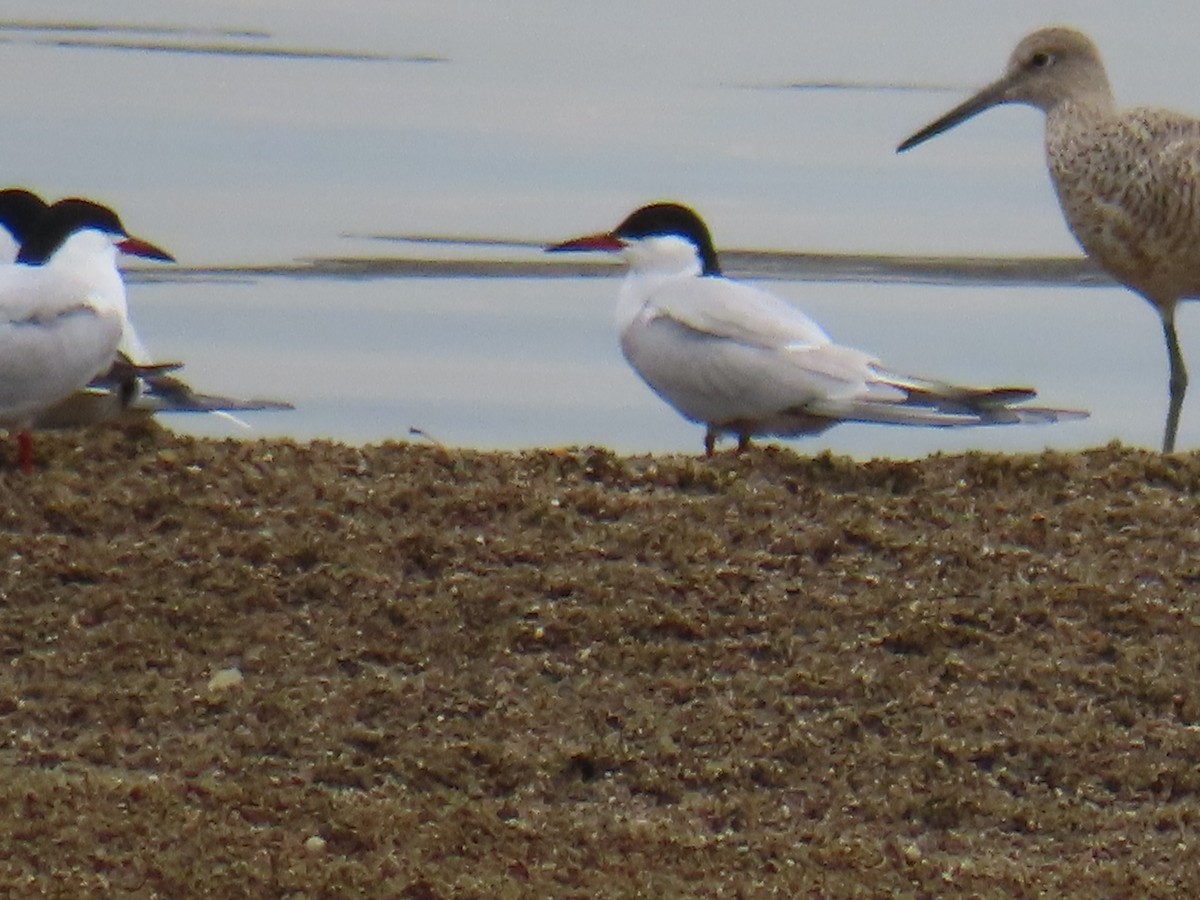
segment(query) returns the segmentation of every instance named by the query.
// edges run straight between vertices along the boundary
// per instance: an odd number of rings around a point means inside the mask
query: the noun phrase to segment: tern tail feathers
[[[121,385],[132,379],[139,377],[147,378],[162,375],[182,368],[183,364],[178,362],[160,363],[136,363],[119,353],[109,370],[91,381],[87,387],[92,388],[110,388],[114,386]]]
[[[1049,423],[1087,418],[1086,411],[1014,405],[1037,396],[1033,389],[1018,387],[978,388],[878,371],[878,381],[904,392],[900,401],[855,397],[824,399],[808,404],[806,408],[810,413],[846,420],[887,424],[919,425],[937,427]]]
[[[134,405],[140,409],[152,412],[165,412],[220,413],[266,411],[284,411],[294,409],[293,405],[287,402],[261,399],[243,399],[198,393],[181,380],[167,376],[154,376],[146,379],[145,389]]]
[[[968,406],[983,407],[1002,405],[1031,399],[1037,395],[1034,389],[1022,387],[993,387],[981,388],[957,385],[948,382],[901,374],[889,371],[879,370],[879,375],[884,382],[907,392],[911,401],[916,403],[924,399],[931,405],[941,406],[949,402],[958,402]]]
[[[841,421],[854,421],[867,423],[937,427],[958,427],[1019,424],[1047,424],[1088,418],[1087,411],[1036,407],[1018,407],[1002,406],[971,411],[939,408],[922,405],[893,405],[851,400],[816,401],[805,408],[808,413]]]

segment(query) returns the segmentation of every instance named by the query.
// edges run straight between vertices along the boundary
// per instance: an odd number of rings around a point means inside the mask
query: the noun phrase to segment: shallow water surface
[[[173,250],[181,264],[130,273],[134,321],[156,355],[186,361],[185,377],[202,390],[291,400],[296,411],[252,417],[253,434],[368,441],[408,437],[411,426],[451,446],[510,447],[596,443],[628,451],[698,451],[702,432],[659,402],[623,364],[611,320],[619,270],[541,254],[542,243],[609,227],[640,203],[667,197],[692,204],[709,222],[734,274],[761,280],[823,323],[837,340],[875,352],[897,369],[977,383],[1032,384],[1045,404],[1089,408],[1092,419],[1067,425],[949,432],[846,425],[795,446],[868,455],[916,455],[938,450],[1077,448],[1114,439],[1156,447],[1165,406],[1165,358],[1157,319],[1146,304],[1085,268],[1060,218],[1041,158],[1041,117],[1029,109],[998,109],[910,154],[895,155],[895,142],[998,72],[1017,37],[1056,18],[1085,28],[1100,44],[1119,96],[1200,110],[1189,40],[1200,14],[1176,7],[1150,18],[1117,3],[1018,3],[986,10],[872,2],[851,18],[838,5],[814,9],[776,0],[733,9],[717,3],[636,5],[432,3],[281,4],[204,2],[147,14],[145,5],[116,0],[102,9],[80,2],[10,3],[0,27],[13,83],[31,86],[7,98],[6,179],[53,197],[84,194],[116,206],[130,229]],[[1179,323],[1186,355],[1200,355],[1200,318],[1184,307]],[[171,426],[202,433],[243,435],[227,422],[174,417]],[[1200,445],[1200,399],[1184,409],[1180,447]]]

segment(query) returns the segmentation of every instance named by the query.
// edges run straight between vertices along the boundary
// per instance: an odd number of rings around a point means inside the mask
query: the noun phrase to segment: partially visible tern
[[[235,412],[288,410],[294,408],[287,402],[256,399],[242,399],[198,393],[182,380],[169,374],[179,364],[154,364],[127,315],[117,353],[109,370],[91,381],[87,386],[38,415],[34,422],[36,429],[68,428],[96,424],[125,416],[146,416],[161,412],[210,413],[223,416],[240,425],[245,424],[231,414]],[[0,226],[7,230],[14,241],[20,261],[31,264],[45,263],[48,248],[41,234],[43,219],[50,208],[38,195],[24,189],[11,188],[0,191]],[[60,201],[53,206],[90,202],[71,199]]]
[[[551,251],[601,251],[621,253],[630,266],[619,292],[616,318],[624,357],[647,384],[687,419],[706,425],[705,453],[711,457],[719,435],[735,434],[741,452],[760,434],[787,437],[820,433],[842,421],[943,427],[1049,422],[1086,417],[1080,411],[1014,406],[1036,395],[1028,388],[972,388],[891,372],[868,353],[836,344],[819,325],[788,303],[763,290],[723,277],[707,226],[692,209],[673,203],[655,203],[636,210],[612,231],[574,239],[546,248]]]
[[[84,201],[64,201],[46,210],[40,219],[36,248],[44,261],[35,265],[21,261],[0,267],[0,424],[18,431],[21,468],[32,471],[32,442],[28,431],[43,412],[108,371],[116,355],[127,320],[125,288],[115,260],[119,252],[160,260],[172,260],[168,253],[128,233],[113,211]]]
[[[1049,169],[1067,225],[1085,252],[1115,279],[1153,304],[1161,319],[1169,360],[1169,401],[1162,445],[1163,452],[1173,452],[1188,378],[1174,323],[1178,301],[1200,298],[1200,193],[1196,189],[1200,171],[1200,119],[1154,108],[1117,109],[1099,52],[1087,37],[1071,28],[1051,27],[1029,34],[1015,48],[1001,77],[901,143],[898,150],[905,151],[994,106],[1009,103],[1027,104],[1045,112],[1045,151]]]

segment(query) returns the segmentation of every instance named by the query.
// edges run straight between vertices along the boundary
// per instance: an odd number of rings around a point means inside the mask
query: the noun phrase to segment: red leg
[[[22,430],[17,434],[18,448],[18,456],[20,465],[23,472],[27,475],[33,474],[33,439],[30,432]]]

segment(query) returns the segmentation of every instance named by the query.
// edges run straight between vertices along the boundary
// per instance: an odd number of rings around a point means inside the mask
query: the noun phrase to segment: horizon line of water
[[[789,251],[728,250],[721,253],[724,272],[733,277],[771,281],[846,282],[960,285],[1097,287],[1113,285],[1112,279],[1086,258],[1047,256],[997,257],[963,256],[919,256],[854,253],[810,253]],[[527,279],[619,276],[625,269],[618,260],[590,261],[561,258],[435,258],[403,255],[305,257],[278,263],[157,267],[137,266],[123,270],[128,283],[187,283],[268,278],[349,280],[442,278]],[[426,237],[416,242],[538,249],[546,246],[540,242],[477,238],[449,239]]]

